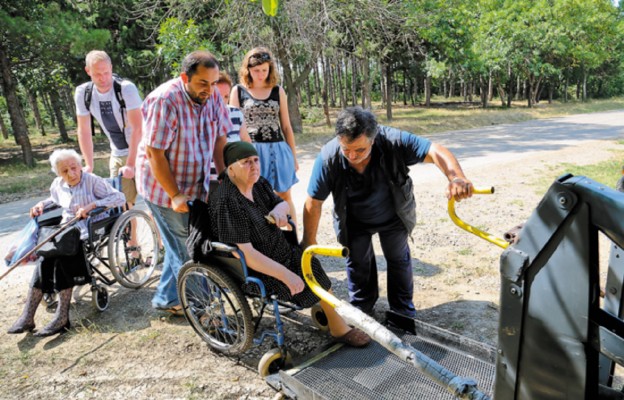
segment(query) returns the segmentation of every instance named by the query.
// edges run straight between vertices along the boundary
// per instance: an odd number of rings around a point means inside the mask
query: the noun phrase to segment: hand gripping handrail
[[[448,212],[451,219],[456,225],[465,230],[504,249],[508,247],[509,243],[503,239],[496,237],[489,233],[483,231],[473,226],[468,224],[462,220],[458,217],[455,211],[455,200],[452,196],[448,203]],[[473,194],[494,194],[494,186],[489,188],[474,188]]]
[[[344,257],[348,256],[348,249],[343,247],[324,247],[316,245],[311,245],[304,251],[302,259],[302,270],[306,283],[319,298],[333,307],[339,315],[343,317],[346,322],[363,330],[374,340],[404,361],[415,366],[421,372],[429,377],[456,397],[463,399],[476,400],[490,400],[490,397],[477,389],[477,384],[473,379],[460,377],[456,375],[406,343],[393,333],[368,315],[351,305],[337,298],[322,288],[318,283],[312,271],[312,259],[313,255]]]

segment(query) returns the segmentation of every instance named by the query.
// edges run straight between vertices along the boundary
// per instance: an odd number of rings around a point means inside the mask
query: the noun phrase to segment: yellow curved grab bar
[[[335,296],[323,289],[317,281],[312,270],[312,259],[313,255],[329,256],[336,257],[346,257],[348,254],[348,249],[345,247],[333,247],[314,245],[307,247],[303,253],[301,262],[304,279],[312,291],[321,299],[328,303],[335,309],[341,301],[335,297]]]
[[[455,211],[455,199],[451,198],[448,202],[448,212],[451,219],[456,225],[465,230],[504,249],[508,247],[509,243],[503,239],[499,238],[481,230],[473,226],[468,224],[462,220],[458,217]],[[494,186],[489,188],[474,188],[473,194],[494,194]]]

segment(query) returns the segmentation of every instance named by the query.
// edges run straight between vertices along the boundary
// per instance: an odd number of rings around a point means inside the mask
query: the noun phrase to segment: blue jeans
[[[387,263],[387,295],[390,308],[394,312],[411,317],[415,317],[416,311],[413,302],[413,283],[412,262],[409,247],[407,242],[408,234],[404,226],[399,219],[395,218],[392,222],[380,227],[347,226],[349,255],[346,260],[349,298],[351,304],[365,312],[371,313],[379,295],[376,260],[372,244],[372,235],[378,232],[384,256]]]
[[[179,299],[177,293],[177,276],[183,264],[190,258],[186,247],[186,240],[188,237],[188,229],[189,213],[177,213],[172,209],[159,206],[149,202],[145,201],[152,214],[157,225],[165,248],[165,254],[160,281],[152,301],[153,308],[168,308],[179,304]]]

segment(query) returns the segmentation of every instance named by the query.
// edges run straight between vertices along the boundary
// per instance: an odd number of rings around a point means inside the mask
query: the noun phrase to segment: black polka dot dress
[[[280,228],[268,222],[265,217],[277,204],[284,201],[275,194],[267,180],[261,177],[253,188],[253,201],[246,198],[226,175],[223,181],[209,197],[210,213],[210,220],[213,231],[213,237],[217,240],[224,243],[250,243],[257,250],[266,256],[283,265],[303,279],[301,268],[302,249],[298,246],[291,245],[286,239]],[[286,285],[277,279],[250,269],[250,274],[260,278],[264,284],[269,295],[275,294],[280,300],[292,302],[302,307],[310,307],[320,300],[307,286],[301,293],[291,296],[290,291]],[[327,290],[331,287],[331,283],[318,260],[314,258],[312,268],[315,276],[320,285]],[[244,289],[257,291],[252,284]]]

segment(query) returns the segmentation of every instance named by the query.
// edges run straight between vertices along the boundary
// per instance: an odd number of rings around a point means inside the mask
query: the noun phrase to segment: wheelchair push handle
[[[455,200],[452,196],[448,203],[448,212],[451,219],[456,225],[470,233],[471,233],[479,237],[504,249],[508,247],[509,243],[503,239],[481,230],[467,223],[458,217],[455,210]],[[474,188],[473,194],[493,194],[495,190],[493,186],[488,188]]]

